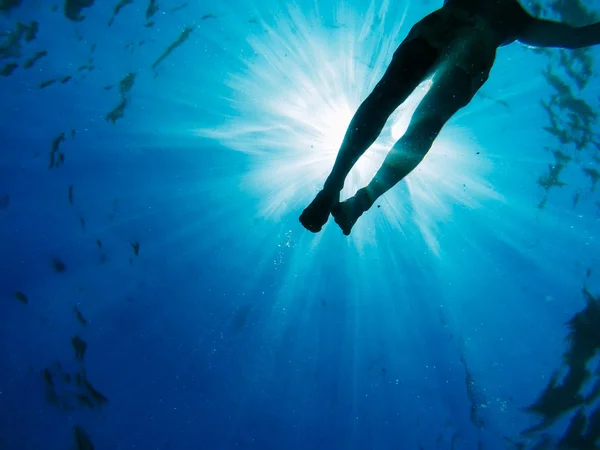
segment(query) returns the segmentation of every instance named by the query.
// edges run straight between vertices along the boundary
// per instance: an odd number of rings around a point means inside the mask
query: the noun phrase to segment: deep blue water
[[[600,365],[600,251],[599,124],[599,50],[537,52],[517,44],[499,50],[497,63],[480,94],[448,123],[424,163],[362,218],[348,238],[331,221],[318,236],[303,229],[296,218],[324,181],[352,113],[380,77],[396,46],[416,21],[439,6],[437,1],[357,2],[179,2],[132,0],[113,17],[117,2],[100,2],[81,10],[81,21],[66,17],[64,4],[37,0],[0,13],[0,435],[0,449],[84,449],[84,433],[96,449],[485,449],[532,448],[584,450],[598,448]],[[407,116],[398,113],[346,184],[346,196],[369,181]],[[574,401],[549,418],[526,409],[540,399],[557,405],[556,396],[542,394],[552,379],[555,393],[568,384],[568,371],[588,365],[584,383],[565,396]],[[544,2],[544,15],[589,24],[600,3]],[[570,335],[591,353],[575,364],[567,356]],[[578,432],[564,433],[577,413],[584,423]],[[584,311],[581,327],[569,327],[568,321]],[[542,422],[545,427],[529,434],[523,431]],[[122,117],[108,114],[123,104]]]

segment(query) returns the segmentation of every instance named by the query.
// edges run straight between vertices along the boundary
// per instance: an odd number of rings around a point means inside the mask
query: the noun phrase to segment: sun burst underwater
[[[397,46],[409,28],[405,20],[410,2],[406,2],[404,10],[391,9],[389,0],[377,7],[373,1],[364,10],[347,8],[338,2],[329,18],[315,5],[313,12],[290,3],[283,12],[260,17],[277,17],[270,24],[267,19],[254,19],[260,30],[246,37],[251,52],[242,58],[242,71],[230,70],[226,84],[230,90],[227,102],[236,113],[222,116],[226,119],[216,126],[196,129],[196,135],[216,140],[226,148],[254,155],[256,164],[245,180],[245,187],[256,192],[264,199],[261,212],[264,217],[276,220],[291,210],[301,211],[321,187],[334,161],[348,125],[355,111],[383,74]],[[423,162],[409,177],[380,199],[378,214],[365,213],[351,235],[358,240],[374,240],[382,220],[401,230],[414,223],[433,251],[437,252],[436,224],[450,219],[452,206],[458,204],[474,209],[485,200],[502,200],[484,179],[491,166],[482,158],[476,159],[468,157],[477,153],[477,144],[472,135],[453,120],[446,126]],[[433,83],[426,79],[393,114],[377,141],[364,155],[349,175],[341,197],[349,197],[369,182],[380,166],[387,152],[405,132],[414,111]]]

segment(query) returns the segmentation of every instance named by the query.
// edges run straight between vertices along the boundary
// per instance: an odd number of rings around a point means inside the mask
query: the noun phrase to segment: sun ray
[[[275,23],[262,23],[264,32],[248,36],[247,41],[252,51],[242,58],[242,71],[231,71],[226,82],[230,90],[228,102],[236,112],[214,126],[194,129],[196,135],[213,139],[227,148],[252,155],[256,162],[244,179],[244,187],[258,193],[263,199],[262,216],[276,220],[291,209],[301,209],[322,185],[332,165],[354,112],[382,75],[405,28],[407,7],[392,11],[387,0],[379,8],[374,1],[363,11],[346,8],[341,1],[336,5],[333,24],[344,24],[331,28],[317,9],[311,12],[291,4]],[[489,166],[480,157],[476,163],[471,158],[477,151],[475,142],[464,129],[449,123],[425,160],[407,180],[382,199],[384,219],[395,227],[417,226],[433,250],[438,251],[435,235],[436,224],[448,218],[453,204],[459,203],[474,209],[484,199],[501,199],[484,179]],[[391,146],[404,134],[414,111],[431,86],[433,80],[425,80],[391,117],[379,138],[352,170],[342,193],[343,198],[352,195],[373,177]],[[365,233],[374,233],[373,214],[366,214],[353,233],[357,240],[366,239]]]

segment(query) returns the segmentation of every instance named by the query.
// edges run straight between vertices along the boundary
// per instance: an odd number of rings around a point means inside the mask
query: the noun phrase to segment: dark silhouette
[[[562,23],[534,18],[516,0],[445,0],[442,8],[427,16],[415,25],[395,52],[391,62],[382,78],[371,93],[359,107],[348,128],[332,170],[321,191],[299,217],[304,227],[313,232],[319,232],[331,213],[345,235],[349,235],[358,218],[371,207],[376,200],[405,177],[422,161],[446,122],[459,110],[468,104],[487,79],[495,60],[497,48],[518,41],[529,46],[574,49],[600,44],[600,23],[578,28]],[[379,170],[371,182],[346,201],[340,203],[339,196],[347,176],[353,166],[380,134],[388,118],[406,99],[421,82],[434,74],[433,85],[415,112],[405,135],[392,147]]]

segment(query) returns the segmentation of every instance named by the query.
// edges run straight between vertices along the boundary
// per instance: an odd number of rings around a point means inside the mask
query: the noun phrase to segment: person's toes
[[[330,211],[332,206],[337,200],[336,196],[324,191],[320,191],[311,203],[302,213],[299,219],[303,226],[308,230],[315,233],[320,231],[329,218]]]
[[[347,236],[350,234],[353,225],[355,221],[352,220],[351,214],[351,210],[350,206],[347,200],[346,202],[336,203],[332,209],[332,214],[335,221],[341,229],[343,233]]]

